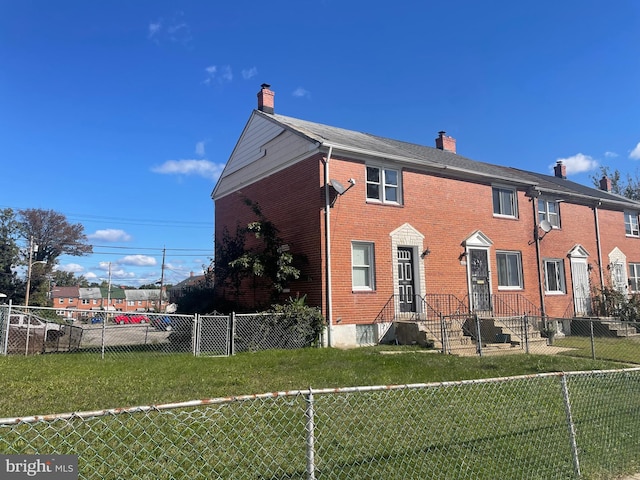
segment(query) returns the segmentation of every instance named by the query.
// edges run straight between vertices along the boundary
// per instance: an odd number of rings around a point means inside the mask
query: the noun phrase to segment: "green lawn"
[[[380,478],[401,480],[431,478],[526,478],[530,479],[575,478],[560,378],[530,376],[502,382],[445,383],[435,388],[414,388],[314,395],[315,464],[319,478]],[[278,391],[334,387],[442,382],[554,372],[620,368],[623,364],[565,356],[514,355],[483,357],[455,357],[415,348],[382,346],[349,350],[319,349],[246,353],[227,358],[198,358],[188,355],[129,354],[103,360],[88,354],[0,358],[0,375],[4,387],[0,396],[0,417],[93,410]],[[296,395],[164,410],[4,426],[0,436],[0,452],[79,454],[80,479],[177,479],[247,478],[276,479],[306,478],[306,438],[308,398]],[[640,376],[636,374],[590,374],[569,379],[585,479],[611,478],[622,473],[636,471],[640,418]]]
[[[101,359],[94,354],[67,354],[26,357],[16,356],[0,357],[0,376],[3,380],[0,395],[0,417],[24,416],[154,404],[209,398],[298,389],[435,382],[508,376],[556,371],[570,371],[621,367],[617,363],[562,356],[512,355],[501,357],[468,358],[444,355],[416,348],[381,346],[348,350],[328,349],[311,349],[237,354],[233,357],[197,358],[187,354],[163,355],[133,353]]]

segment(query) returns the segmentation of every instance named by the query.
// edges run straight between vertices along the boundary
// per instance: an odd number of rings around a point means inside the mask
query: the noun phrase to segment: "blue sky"
[[[208,263],[213,253],[213,203],[209,195],[253,108],[262,82],[273,85],[276,113],[432,146],[440,129],[457,139],[458,153],[473,159],[547,173],[558,159],[564,159],[570,179],[589,185],[602,164],[636,176],[640,159],[640,2],[632,0],[500,1],[406,1],[388,2],[339,0],[209,1],[137,1],[0,0],[0,208],[46,208],[65,214],[72,223],[82,223],[96,253],[88,257],[61,257],[59,268],[93,279],[106,279],[110,263],[113,282],[134,285],[159,281],[163,247],[166,251],[165,282],[176,283]]]

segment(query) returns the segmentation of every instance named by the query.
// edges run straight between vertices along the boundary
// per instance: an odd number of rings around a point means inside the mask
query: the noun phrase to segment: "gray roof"
[[[570,199],[575,202],[593,204],[599,201],[618,208],[640,208],[640,204],[625,197],[554,176],[472,160],[457,154],[435,148],[316,123],[276,114],[267,114],[256,110],[254,113],[276,122],[285,128],[305,137],[309,140],[337,150],[344,150],[357,154],[370,155],[406,163],[450,177],[474,179],[478,181],[488,181],[507,182],[526,189],[530,188],[538,190],[543,194],[551,194]]]

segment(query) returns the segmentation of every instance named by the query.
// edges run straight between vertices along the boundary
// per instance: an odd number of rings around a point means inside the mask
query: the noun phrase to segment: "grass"
[[[595,352],[595,358],[597,359],[614,361],[631,364],[640,364],[640,340],[636,337],[620,338],[595,337],[593,349]],[[564,355],[586,358],[592,358],[592,346],[590,337],[574,336],[566,336],[568,337],[555,338],[553,342],[554,346],[571,348],[573,350],[562,353]]]
[[[314,349],[244,353],[231,357],[197,358],[187,354],[161,355],[134,353],[101,359],[95,355],[46,355],[30,357],[11,356],[0,358],[0,376],[3,386],[0,396],[0,417],[24,416],[165,403],[197,399],[312,388],[419,383],[508,376],[556,371],[585,370],[620,367],[616,363],[569,357],[533,355],[513,355],[502,357],[467,358],[430,353],[413,347],[372,347],[348,350]],[[403,354],[392,355],[384,354],[392,350]]]
[[[379,478],[403,480],[409,478],[574,478],[561,385],[557,377],[535,377],[495,383],[448,384],[432,389],[412,389],[314,396],[316,465],[318,478]],[[145,405],[204,398],[312,388],[424,383],[523,375],[550,372],[621,368],[621,363],[563,356],[511,355],[500,357],[458,357],[431,353],[414,347],[379,347],[348,350],[316,349],[246,353],[227,358],[198,358],[188,355],[129,354],[103,360],[87,354],[0,358],[0,373],[4,388],[0,396],[0,417]],[[80,454],[80,478],[101,479],[245,478],[278,479],[305,478],[305,397],[293,396],[147,413],[111,415],[91,419],[21,424],[0,431],[0,452]],[[635,469],[640,408],[640,375],[605,377],[596,374],[570,381],[585,479],[605,478]]]

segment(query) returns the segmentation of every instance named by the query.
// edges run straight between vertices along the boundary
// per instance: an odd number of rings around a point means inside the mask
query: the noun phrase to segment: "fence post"
[[[2,331],[6,334],[4,336],[3,355],[8,355],[9,335],[11,306],[12,304],[10,299],[8,307],[2,306],[3,313],[2,317],[5,330]]]
[[[196,313],[193,318],[192,333],[192,354],[195,356],[199,356],[200,350],[199,344],[200,338],[200,327],[201,323],[200,321],[200,317],[198,313]]]
[[[482,352],[482,341],[481,334],[480,321],[479,317],[477,313],[474,314],[475,319],[477,336],[477,352],[480,357],[482,357],[483,353]]]
[[[590,339],[591,345],[592,359],[595,360],[596,358],[595,347],[594,332],[593,323],[593,319],[589,319],[590,329]]]
[[[529,354],[529,345],[528,328],[529,324],[528,320],[528,316],[525,314],[523,317],[524,336],[525,352],[525,353]]]
[[[306,452],[307,480],[315,480],[315,449],[314,442],[315,444],[314,427],[314,402],[312,389],[310,387],[309,392],[305,397],[306,403],[305,415],[306,419]]]
[[[233,310],[229,316],[229,355],[231,356],[235,355],[235,311],[234,313]]]
[[[560,376],[561,382],[566,416],[570,439],[570,443],[572,454],[574,471],[579,479],[581,475],[580,470],[578,451],[576,440],[575,426],[573,421],[568,389],[566,379],[566,374],[562,373]]]
[[[440,312],[439,315],[440,319],[441,341],[441,346],[442,344],[441,353],[443,354],[447,353],[446,344],[447,338],[446,340],[446,335],[445,318]]]

